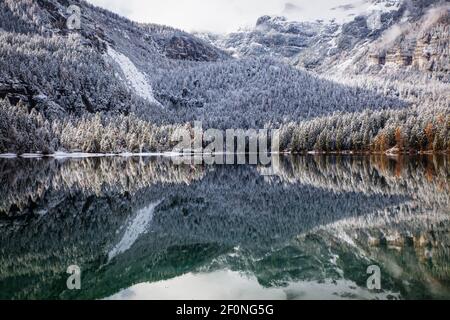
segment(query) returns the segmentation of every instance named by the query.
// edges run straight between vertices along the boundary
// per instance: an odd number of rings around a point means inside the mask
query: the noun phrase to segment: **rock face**
[[[400,1],[368,1],[375,7],[364,14],[358,15],[344,23],[339,23],[334,20],[328,21],[319,20],[312,22],[287,20],[287,18],[278,16],[263,16],[258,19],[254,28],[229,34],[224,37],[209,37],[210,41],[219,47],[227,49],[240,56],[254,56],[267,55],[282,58],[295,65],[303,68],[316,70],[336,60],[344,58],[346,53],[353,50],[356,46],[369,43],[377,39],[385,29],[389,27],[399,20],[405,10]],[[375,15],[377,24],[373,22]]]
[[[226,58],[226,54],[208,45],[203,41],[199,39],[180,33],[176,34],[169,38],[161,39],[157,40],[157,42],[161,47],[166,57],[173,59],[179,60],[202,61],[216,61],[222,58]]]
[[[432,28],[423,34],[418,38],[413,58],[415,67],[424,70],[440,72],[447,72],[450,70],[449,66],[450,54],[450,14],[448,14]]]
[[[210,41],[220,47],[228,49],[235,54],[241,56],[256,56],[267,55],[281,58],[297,67],[313,70],[320,73],[327,73],[330,69],[342,71],[342,68],[354,68],[359,73],[365,71],[370,73],[383,68],[370,68],[370,66],[383,66],[394,69],[404,69],[408,68],[421,72],[448,73],[450,40],[448,6],[436,0],[417,1],[413,2],[402,1],[370,0],[371,9],[348,22],[342,24],[321,21],[311,22],[290,21],[283,17],[262,16],[258,19],[254,28],[230,34],[224,37],[209,37]],[[353,61],[346,65],[345,61]],[[435,18],[440,15],[440,19]]]
[[[391,50],[390,50],[386,53],[385,58],[386,65],[387,64],[395,64],[401,66],[408,66],[412,64],[412,53],[408,50],[407,50],[399,48]]]
[[[391,43],[369,54],[368,60],[372,65],[376,64],[381,65],[387,64],[403,67],[411,66],[416,69],[425,72],[448,73],[450,56],[449,52],[450,42],[450,14],[448,9],[443,8],[440,13],[440,18],[430,23],[427,19],[423,19],[411,24]]]
[[[234,54],[240,56],[259,56],[266,55],[288,60],[293,62],[302,51],[312,46],[321,40],[331,38],[331,35],[337,30],[338,26],[334,24],[329,25],[318,22],[303,22],[289,21],[284,17],[274,16],[276,17],[264,16],[258,19],[254,29],[232,33],[224,37],[209,38],[211,42],[221,48],[227,49]]]
[[[29,94],[28,89],[25,85],[17,82],[0,82],[0,98],[4,99],[8,99],[11,104],[17,104],[20,100],[25,101],[27,102],[29,98]]]
[[[19,30],[17,20],[10,24],[5,21],[0,21],[0,29],[11,32],[20,32],[35,33],[48,36],[54,34],[66,36],[71,33],[81,34],[85,45],[97,49],[104,54],[106,50],[106,44],[115,44],[120,37],[122,41],[129,41],[140,40],[142,48],[152,51],[157,51],[170,58],[177,59],[199,61],[214,61],[228,56],[222,51],[188,33],[169,27],[150,24],[138,24],[100,8],[95,7],[84,1],[77,0],[73,1],[61,0],[36,0],[30,7],[27,0],[4,0],[4,3],[0,3],[0,8],[2,12],[8,19],[21,20],[25,26]],[[69,30],[66,25],[69,15],[66,9],[71,5],[78,5],[81,10],[81,30]],[[17,12],[24,16],[19,18]]]
[[[144,101],[119,77],[114,76],[121,71],[104,59],[109,46],[128,58],[145,77],[155,74],[155,68],[165,68],[168,64],[177,65],[167,60],[214,61],[230,59],[225,52],[194,36],[173,28],[150,24],[139,24],[80,0],[69,1],[65,0],[0,0],[0,7],[0,81],[0,98],[6,98],[14,105],[22,101],[30,110],[35,109],[57,115],[62,111],[77,115],[99,112],[119,112],[125,114],[130,113],[130,105],[146,105],[142,109],[150,109],[154,107],[150,102]],[[66,23],[69,16],[66,9],[71,5],[80,6],[81,16],[81,30],[68,30]],[[42,60],[34,59],[33,55],[42,55]],[[47,99],[34,99],[35,95],[41,97],[45,95]],[[20,63],[25,66],[19,69]],[[22,50],[27,50],[25,55]]]
[[[386,57],[385,55],[373,53],[369,55],[369,60],[370,64],[375,65],[385,65],[386,61]]]
[[[4,80],[0,82],[0,99],[7,99],[12,105],[16,105],[21,102],[29,106],[29,108],[32,108],[42,101],[43,96],[39,94],[37,90],[24,83],[12,80]]]
[[[38,88],[32,86],[22,82],[11,80],[0,80],[0,99],[7,99],[11,105],[23,104],[30,111],[34,109],[42,112],[50,119],[60,118],[67,113],[62,107],[49,99],[46,95],[42,94]]]

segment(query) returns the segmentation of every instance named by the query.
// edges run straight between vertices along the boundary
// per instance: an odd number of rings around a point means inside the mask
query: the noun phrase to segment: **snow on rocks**
[[[127,226],[122,238],[112,250],[108,254],[108,262],[116,256],[130,249],[140,236],[145,233],[147,229],[150,222],[152,221],[154,212],[156,208],[162,201],[158,201],[149,205],[149,206],[138,211],[137,214],[131,222]]]
[[[4,158],[8,159],[13,158],[17,158],[17,154],[9,153],[3,153],[5,154],[0,154],[0,158]]]
[[[126,79],[126,80],[133,90],[141,97],[148,101],[148,102],[156,104],[162,107],[162,106],[155,98],[153,94],[153,90],[151,86],[147,81],[146,76],[140,72],[130,59],[126,56],[116,51],[112,48],[108,46],[107,55],[112,59],[118,64]]]

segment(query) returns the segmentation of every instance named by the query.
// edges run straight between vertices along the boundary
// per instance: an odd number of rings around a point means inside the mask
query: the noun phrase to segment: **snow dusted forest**
[[[17,153],[71,151],[111,153],[168,151],[173,148],[172,133],[181,128],[191,129],[194,121],[202,121],[204,128],[281,129],[281,151],[304,152],[312,151],[331,152],[347,151],[384,152],[396,147],[397,152],[450,152],[449,6],[439,1],[399,2],[398,10],[381,13],[380,24],[374,27],[369,22],[372,17],[357,17],[353,21],[338,27],[320,22],[310,25],[267,17],[259,20],[256,29],[219,39],[209,35],[193,35],[170,27],[136,23],[82,1],[32,0],[0,0],[0,153]],[[67,4],[77,4],[81,9],[81,30],[67,30]],[[267,47],[263,50],[244,50],[262,43]],[[314,64],[305,57],[320,57]],[[409,33],[411,29],[419,31],[413,36]],[[231,45],[240,50],[230,50]]]
[[[222,290],[225,298],[242,299],[254,291],[257,298],[270,298],[267,292],[277,292],[276,299],[330,298],[335,299],[448,299],[450,295],[450,19],[450,2],[438,0],[342,0],[347,20],[298,21],[279,16],[261,16],[254,25],[229,34],[193,33],[162,25],[135,22],[82,0],[0,0],[0,221],[0,299],[76,299],[135,298],[133,286],[160,299],[185,294],[190,301],[203,291],[209,300]],[[247,132],[246,141],[249,153],[226,154],[226,159],[250,160],[257,152],[249,143],[259,128],[279,133],[280,153],[263,154],[268,161],[235,165],[210,165],[195,143],[190,150],[198,162],[188,163],[179,150],[180,143],[173,137],[197,139],[198,123],[205,129],[218,129],[213,133]],[[66,267],[80,267],[83,290],[71,290]],[[367,269],[377,265],[382,273],[382,289],[370,290]],[[79,30],[67,27],[74,14],[66,9],[75,4],[81,9]],[[364,10],[353,16],[348,1],[363,5]],[[178,288],[174,282],[192,277]],[[268,142],[279,140],[272,134]],[[210,143],[205,133],[203,144]]]
[[[275,177],[265,180],[254,166],[219,166],[213,170],[200,166],[194,170],[190,165],[175,165],[168,159],[106,157],[73,161],[55,161],[51,159],[0,159],[0,177],[5,183],[0,185],[0,212],[4,212],[0,235],[0,263],[3,285],[9,289],[0,291],[0,298],[104,298],[136,283],[162,281],[190,272],[219,270],[223,268],[254,274],[260,283],[269,288],[297,281],[313,280],[317,281],[350,279],[363,288],[367,280],[366,273],[351,270],[365,270],[372,261],[394,263],[402,269],[401,273],[387,269],[383,278],[388,290],[400,291],[404,297],[439,298],[448,297],[449,258],[448,207],[450,200],[448,158],[439,156],[417,157],[413,161],[383,157],[331,156],[282,157]],[[148,228],[128,249],[115,256],[128,230],[129,221],[136,221],[142,211],[154,207],[154,203],[160,203]],[[74,292],[61,285],[67,266],[75,260],[84,267],[84,291]],[[427,248],[434,250],[432,263],[424,258]],[[436,290],[424,291],[431,283]],[[23,278],[29,279],[25,287]]]

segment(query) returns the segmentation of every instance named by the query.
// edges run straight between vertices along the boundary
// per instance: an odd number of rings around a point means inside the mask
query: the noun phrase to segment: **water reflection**
[[[159,297],[192,298],[442,298],[450,297],[449,239],[450,211],[449,159],[445,157],[388,158],[384,157],[308,157],[283,157],[272,168],[274,176],[265,176],[266,168],[247,166],[203,166],[175,165],[167,158],[101,158],[72,160],[28,159],[0,159],[0,277],[0,298],[157,298],[152,292],[158,292]],[[370,292],[366,289],[367,265],[379,265],[382,270],[382,292]],[[82,268],[82,291],[66,290],[66,267],[75,264]],[[182,291],[187,285],[197,290]]]
[[[343,279],[339,280],[309,281],[294,282],[281,287],[263,287],[254,276],[226,270],[222,270],[209,273],[189,273],[169,280],[152,283],[141,283],[121,291],[107,299],[114,300],[156,300],[161,299],[180,300],[192,299],[197,300],[276,300],[297,299],[318,300],[322,299],[333,300],[356,298],[367,299],[394,299],[399,297],[395,294],[382,292],[371,292],[367,289],[358,287],[356,283]]]

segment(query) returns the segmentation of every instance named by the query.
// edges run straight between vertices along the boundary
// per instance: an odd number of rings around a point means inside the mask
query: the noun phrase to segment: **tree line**
[[[193,133],[193,127],[191,123],[160,125],[141,119],[134,114],[111,116],[99,114],[71,117],[50,121],[33,109],[30,113],[24,105],[13,106],[6,100],[0,100],[0,153],[16,152],[20,153],[35,152],[52,153],[56,151],[73,151],[111,153],[132,152],[136,153],[170,151],[177,145],[173,138],[177,130],[188,130]],[[365,111],[358,113],[338,113],[328,116],[300,122],[290,122],[277,127],[280,131],[280,151],[289,152],[341,152],[345,151],[368,152],[384,152],[396,146],[399,152],[450,152],[450,117],[446,109],[433,109],[428,112],[412,108],[400,110]]]

